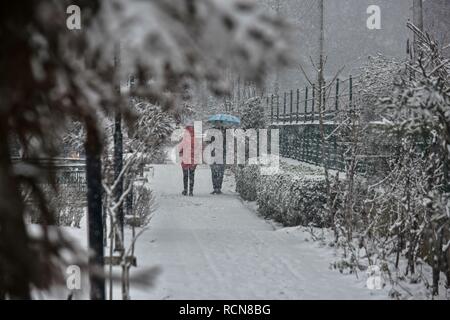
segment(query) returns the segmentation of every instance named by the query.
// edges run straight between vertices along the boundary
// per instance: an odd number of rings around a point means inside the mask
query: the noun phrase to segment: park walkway
[[[182,184],[182,172],[178,166],[163,165],[154,167],[152,183],[157,196],[158,205],[149,228],[138,241],[136,252],[140,270],[157,265],[162,269],[153,288],[132,288],[131,295],[133,299],[376,299],[387,298],[386,293],[370,291],[365,286],[365,274],[358,280],[354,275],[342,275],[336,271],[330,270],[329,265],[334,259],[331,249],[321,248],[319,244],[308,240],[310,235],[297,229],[288,229],[274,230],[273,226],[259,217],[243,203],[232,190],[225,190],[225,195],[215,196],[209,194],[211,190],[210,173],[208,167],[198,167],[196,174],[195,197],[185,197],[181,196]]]

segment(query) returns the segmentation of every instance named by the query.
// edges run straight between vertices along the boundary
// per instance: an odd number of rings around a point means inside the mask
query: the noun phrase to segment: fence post
[[[312,116],[311,120],[312,124],[314,122],[315,102],[315,84],[313,84],[312,87]]]
[[[337,139],[335,135],[333,135],[332,138],[333,138],[334,150],[334,158],[333,156],[334,162],[334,166],[336,170],[339,170],[340,168],[338,162],[338,154]]]
[[[339,94],[340,80],[338,77],[336,80],[336,87],[335,108],[337,112],[339,108]]]
[[[271,98],[271,124],[273,123],[274,117],[274,96],[272,93]]]
[[[279,103],[279,95],[277,91],[276,101],[277,105],[277,122],[279,122],[280,109],[279,106],[280,108]]]
[[[297,112],[296,117],[296,121],[298,124],[299,120],[299,103],[300,93],[300,89],[297,89],[297,97],[296,108]]]
[[[293,105],[293,90],[290,90],[290,123],[292,123]]]
[[[283,122],[286,122],[286,112],[287,100],[286,102],[287,98],[287,94],[288,93],[284,92],[283,108]]]
[[[350,75],[349,80],[349,107],[350,109],[353,108],[353,80],[352,75]]]
[[[322,102],[323,108],[322,107],[323,113],[322,115],[318,115],[320,116],[318,117],[322,116],[324,119],[326,116],[327,107],[326,104],[326,81],[324,81],[323,86],[322,92],[323,96]],[[320,109],[319,112],[320,113]]]
[[[304,119],[305,124],[307,121],[307,113],[308,109],[307,111],[308,105],[308,88],[309,90],[308,86],[306,86],[305,93],[305,102]]]

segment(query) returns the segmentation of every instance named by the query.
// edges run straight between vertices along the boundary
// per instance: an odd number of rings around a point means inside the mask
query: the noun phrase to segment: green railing
[[[341,135],[332,134],[337,130],[339,123],[324,123],[324,130],[327,139],[324,148],[320,130],[320,125],[316,123],[300,123],[298,124],[275,124],[270,127],[279,129],[280,137],[280,155],[285,158],[288,158],[315,165],[322,166],[326,163],[328,168],[343,171],[350,160],[346,154],[351,142]],[[381,141],[372,146],[378,154],[365,150],[358,156],[358,160],[357,171],[362,174],[372,174],[384,170],[388,167],[388,163],[395,155],[395,146],[386,141]],[[378,130],[380,125],[374,123],[369,130]]]
[[[264,97],[266,104],[266,112],[272,124],[295,123],[314,123],[319,121],[319,117],[316,85],[312,85],[287,91],[280,93],[269,94]],[[358,85],[353,76],[349,76],[349,78],[344,80],[338,78],[330,85],[325,85],[325,92],[322,103],[323,107],[323,111],[322,116],[325,121],[334,121],[338,116],[340,111],[355,107],[359,95],[356,94]]]

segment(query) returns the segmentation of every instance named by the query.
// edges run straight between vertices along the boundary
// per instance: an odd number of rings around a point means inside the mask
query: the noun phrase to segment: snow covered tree
[[[360,100],[358,105],[361,109],[363,121],[379,121],[383,116],[383,108],[379,107],[378,101],[380,97],[384,97],[388,95],[392,92],[396,78],[400,77],[402,70],[405,70],[404,62],[378,54],[374,56],[370,56],[365,64],[361,69],[359,77],[358,95]]]
[[[450,21],[446,18],[450,8],[450,3],[445,0],[435,0],[433,1],[424,1],[423,5],[424,9],[424,26],[427,31],[436,39],[443,50],[443,55],[450,59]]]
[[[261,97],[255,97],[249,99],[245,101],[240,109],[241,125],[243,129],[263,129],[267,127],[267,122],[264,105],[262,101]]]
[[[449,172],[450,134],[450,61],[443,56],[440,45],[430,36],[410,24],[409,28],[416,34],[418,52],[417,57],[407,64],[407,73],[403,75],[395,85],[393,94],[381,102],[390,110],[395,128],[401,132],[403,138],[415,143],[414,152],[425,163],[420,172],[425,174],[416,188],[425,210],[425,215],[415,229],[423,230],[421,245],[427,260],[433,269],[433,294],[438,294],[439,286],[439,275],[442,270],[447,276],[447,286],[450,286],[450,254],[449,250],[450,232],[449,200],[450,196]],[[409,208],[408,200],[412,197],[407,195],[401,200],[404,207]],[[420,150],[419,146],[420,137],[423,141]],[[408,186],[405,190],[412,187]]]
[[[129,138],[126,144],[130,152],[139,149],[145,154],[145,163],[162,163],[165,158],[165,152],[164,147],[173,131],[175,128],[175,119],[168,113],[163,111],[161,107],[144,102],[136,104],[135,108],[138,114],[138,118],[133,128],[130,128],[129,133]],[[139,148],[141,144],[144,148]]]

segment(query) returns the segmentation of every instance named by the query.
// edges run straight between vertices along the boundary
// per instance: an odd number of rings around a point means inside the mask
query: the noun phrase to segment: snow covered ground
[[[152,181],[158,197],[158,206],[149,228],[138,240],[136,250],[138,268],[132,269],[132,274],[158,265],[161,271],[153,288],[132,286],[131,299],[384,299],[388,297],[386,291],[375,291],[367,289],[365,274],[358,279],[353,275],[343,275],[336,271],[330,269],[330,262],[334,260],[332,249],[320,247],[318,243],[311,241],[309,233],[296,228],[278,229],[271,223],[262,219],[234,193],[231,178],[226,183],[225,194],[220,196],[210,195],[211,185],[209,168],[204,166],[198,168],[196,174],[195,197],[185,197],[181,196],[182,184],[182,172],[178,166],[163,165],[155,167]],[[84,238],[85,230],[69,230],[78,239]],[[115,298],[120,298],[119,285],[115,290]]]

